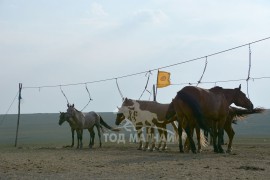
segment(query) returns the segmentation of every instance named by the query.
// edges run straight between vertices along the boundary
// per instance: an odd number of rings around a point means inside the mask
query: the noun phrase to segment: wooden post
[[[16,134],[15,143],[15,147],[17,147],[17,140],[19,127],[20,113],[20,107],[21,97],[22,83],[19,83],[19,94],[18,101],[19,99],[18,106],[18,114],[17,125]]]
[[[153,101],[157,102],[156,101],[156,89],[154,83],[153,85]]]
[[[158,90],[157,92],[158,86],[158,80],[159,70],[158,68],[157,77],[155,90],[154,88],[153,91],[155,95],[155,100],[153,101],[156,101],[157,94]]]

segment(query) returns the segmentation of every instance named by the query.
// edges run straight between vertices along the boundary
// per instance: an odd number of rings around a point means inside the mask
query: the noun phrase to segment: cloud
[[[90,7],[90,11],[91,15],[95,16],[96,17],[103,17],[108,15],[108,14],[104,9],[102,5],[97,3],[92,3]]]
[[[163,11],[159,10],[147,9],[143,9],[145,10],[140,10],[135,12],[134,14],[134,18],[138,23],[155,24],[159,24],[163,23],[167,21],[168,17]]]

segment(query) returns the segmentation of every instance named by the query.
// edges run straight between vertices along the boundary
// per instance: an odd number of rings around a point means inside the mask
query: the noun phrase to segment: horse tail
[[[201,111],[201,109],[199,105],[196,100],[186,93],[182,91],[180,91],[177,93],[177,97],[185,103],[189,104],[188,105],[191,109],[200,128],[201,128],[206,131],[208,131],[212,136],[212,133],[205,120]]]
[[[202,147],[207,147],[208,146],[207,141],[205,137],[204,133],[201,129],[200,132],[200,143]]]
[[[100,115],[99,114],[100,120],[100,124],[107,128],[108,129],[110,129],[112,131],[118,131],[116,132],[120,131],[120,129],[114,128],[110,126],[104,121]]]
[[[229,109],[229,113],[228,118],[232,118],[232,123],[237,124],[237,121],[242,120],[250,114],[261,113],[262,113],[266,110],[263,108],[255,108],[251,111],[246,109],[242,109],[235,107],[230,107]]]

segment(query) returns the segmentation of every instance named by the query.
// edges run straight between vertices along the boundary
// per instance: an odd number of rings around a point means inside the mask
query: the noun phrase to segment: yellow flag
[[[157,88],[161,88],[169,86],[171,84],[170,81],[170,73],[168,72],[162,71],[158,71],[157,86]]]

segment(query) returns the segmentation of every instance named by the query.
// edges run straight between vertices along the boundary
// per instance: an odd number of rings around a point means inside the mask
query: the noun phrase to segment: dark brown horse
[[[241,84],[239,88],[231,89],[224,89],[220,87],[215,87],[211,89],[205,89],[197,87],[191,86],[187,86],[178,92],[176,96],[171,103],[179,119],[183,119],[184,128],[187,134],[190,144],[192,152],[196,154],[196,149],[195,144],[192,137],[191,132],[192,125],[196,124],[196,126],[210,132],[213,137],[213,143],[214,151],[218,153],[225,153],[221,145],[221,141],[223,134],[224,125],[227,119],[229,112],[229,106],[233,103],[237,106],[245,108],[249,110],[253,110],[253,105],[252,103],[241,90]],[[168,111],[167,118],[171,113]],[[215,141],[218,139],[218,142]]]
[[[235,107],[230,106],[228,115],[226,121],[224,125],[224,129],[228,136],[229,140],[226,153],[231,153],[232,149],[232,143],[235,133],[232,126],[233,123],[236,124],[236,121],[242,120],[251,114],[260,113],[264,112],[265,109],[261,108],[256,108],[251,111],[246,109],[242,109]],[[188,152],[190,149],[188,138],[185,143],[185,147]],[[197,134],[197,136],[200,136],[202,134]],[[200,146],[198,143],[198,148],[198,150]],[[183,142],[179,142],[179,144],[181,143]],[[199,137],[198,137],[199,139],[201,138]],[[197,142],[199,143],[200,141]],[[212,140],[212,137],[211,138]]]
[[[233,138],[235,134],[234,129],[233,131],[232,123],[233,123],[238,120],[241,120],[247,116],[247,115],[257,113],[261,113],[265,110],[261,108],[256,108],[251,111],[250,110],[235,108],[237,107],[230,107],[229,109],[229,113],[227,117],[227,119],[224,125],[224,129],[228,135],[229,141],[227,149],[227,153],[230,153],[232,150],[232,144]]]

